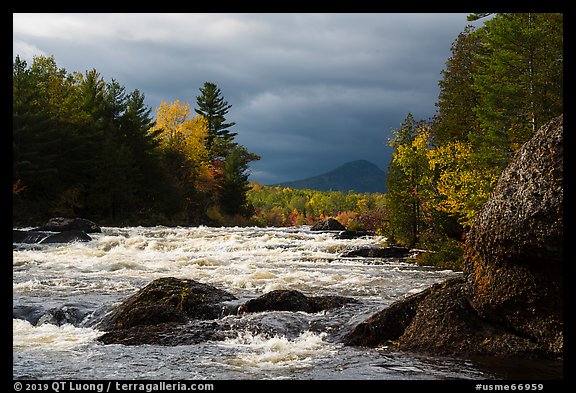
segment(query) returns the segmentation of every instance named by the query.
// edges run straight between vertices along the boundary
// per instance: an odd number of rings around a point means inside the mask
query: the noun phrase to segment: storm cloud
[[[251,165],[251,180],[267,184],[298,179],[316,175],[352,160],[367,159],[385,170],[391,158],[391,150],[387,145],[388,139],[410,111],[418,120],[434,116],[441,71],[450,55],[451,44],[468,23],[465,14],[311,13],[284,13],[218,14],[13,14],[13,54],[30,61],[34,55],[53,55],[58,65],[69,72],[96,69],[108,81],[114,78],[129,90],[138,89],[145,94],[147,104],[154,109],[164,100],[170,102],[177,99],[194,104],[201,86],[207,81],[216,83],[231,106],[227,119],[236,122],[237,141],[263,158]]]

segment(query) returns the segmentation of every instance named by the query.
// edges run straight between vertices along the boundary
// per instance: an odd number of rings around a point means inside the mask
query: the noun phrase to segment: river
[[[159,227],[102,227],[102,233],[91,234],[93,241],[64,244],[14,244],[13,249],[13,378],[18,379],[296,379],[316,380],[337,379],[387,380],[441,379],[561,378],[561,366],[554,362],[527,362],[522,364],[474,359],[443,358],[396,352],[388,348],[367,349],[342,346],[338,339],[357,324],[400,298],[420,291],[435,283],[462,273],[421,266],[395,259],[343,258],[341,253],[363,247],[376,247],[386,239],[379,237],[339,240],[331,233],[310,231],[308,227],[294,228],[257,228]],[[193,279],[216,286],[232,293],[243,301],[276,289],[296,289],[307,295],[340,295],[356,298],[357,304],[313,314],[274,311],[241,316],[229,315],[224,318],[251,318],[270,329],[259,332],[239,329],[236,336],[225,340],[170,347],[151,345],[131,346],[102,344],[95,339],[104,333],[90,326],[91,317],[105,311],[157,278],[170,277]],[[81,318],[75,323],[58,326],[45,319],[50,309],[73,310]]]

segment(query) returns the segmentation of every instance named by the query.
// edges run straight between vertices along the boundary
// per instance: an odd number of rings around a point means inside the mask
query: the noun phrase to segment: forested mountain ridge
[[[288,187],[298,189],[307,189],[321,191],[338,191],[345,192],[352,191],[358,193],[386,193],[386,173],[374,164],[365,160],[358,160],[346,163],[326,173],[304,179],[275,184],[281,187]]]

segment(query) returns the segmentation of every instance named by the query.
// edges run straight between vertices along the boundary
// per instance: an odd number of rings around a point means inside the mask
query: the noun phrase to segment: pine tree
[[[453,55],[446,61],[446,68],[441,72],[442,78],[439,82],[440,92],[436,105],[438,110],[433,131],[433,141],[437,146],[447,142],[460,141],[468,141],[469,134],[476,133],[479,127],[474,108],[478,106],[478,94],[473,85],[473,78],[478,68],[478,53],[480,46],[480,39],[473,26],[467,26],[464,31],[459,34],[451,49]]]
[[[208,128],[207,149],[213,153],[213,158],[226,156],[231,146],[229,145],[237,134],[229,131],[229,128],[235,125],[234,121],[227,123],[225,117],[232,105],[228,104],[221,95],[221,91],[216,84],[209,82],[205,82],[203,87],[200,88],[201,95],[197,96],[197,102],[198,108],[194,109],[197,114],[204,116],[208,123]],[[222,143],[219,144],[214,141],[220,139]]]
[[[482,151],[489,164],[504,168],[518,148],[532,136],[539,127],[551,118],[563,112],[563,55],[562,14],[511,13],[498,15],[486,22],[483,29],[479,32],[482,43],[482,50],[478,53],[479,67],[474,76],[474,87],[479,95],[479,102],[475,110],[481,130],[472,136],[471,140]]]
[[[248,164],[252,161],[260,159],[260,157],[250,152],[242,146],[236,146],[231,151],[224,162],[222,173],[222,178],[218,195],[219,204],[223,212],[229,215],[234,215],[238,214],[248,216],[253,215],[253,210],[249,205],[247,201],[247,192],[251,189],[248,179]]]

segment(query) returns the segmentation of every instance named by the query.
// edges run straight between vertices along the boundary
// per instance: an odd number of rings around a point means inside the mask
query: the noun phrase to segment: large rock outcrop
[[[464,277],[437,284],[422,292],[397,302],[363,322],[344,337],[344,344],[374,346],[385,344],[394,345],[399,349],[440,354],[466,355],[483,354],[511,356],[562,358],[563,348],[563,117],[559,116],[542,127],[518,152],[508,167],[504,170],[490,199],[481,210],[467,238]]]
[[[554,352],[562,350],[563,304],[563,117],[561,116],[542,127],[531,140],[522,147],[514,159],[502,174],[489,201],[484,205],[467,237],[467,244],[465,272],[467,277],[467,294],[471,304],[481,317],[493,322],[501,323],[520,334],[546,345]]]

